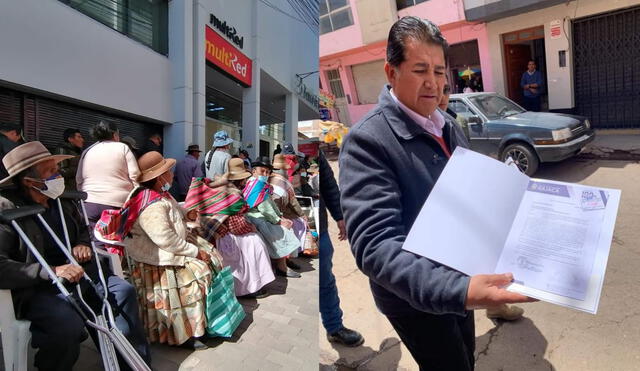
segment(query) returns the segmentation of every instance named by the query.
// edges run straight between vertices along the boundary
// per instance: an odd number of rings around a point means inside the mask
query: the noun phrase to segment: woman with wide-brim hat
[[[227,174],[214,181],[204,184],[209,179],[193,178],[184,206],[188,210],[197,210],[200,217],[201,224],[209,242],[214,243],[223,259],[224,265],[230,267],[234,280],[234,287],[236,296],[247,296],[259,298],[269,295],[262,287],[275,280],[265,242],[256,231],[255,227],[248,221],[245,215],[249,208],[240,190],[234,186],[232,182],[241,182],[252,175],[245,168],[243,160],[239,158],[234,158],[229,161]]]
[[[185,211],[168,192],[173,180],[172,166],[177,162],[173,159],[164,159],[160,153],[153,151],[140,156],[138,163],[141,172],[138,180],[140,187],[133,191],[124,207],[128,209],[128,218],[135,218],[130,230],[132,239],[126,250],[135,263],[132,275],[138,294],[145,329],[150,342],[167,343],[171,345],[185,345],[199,350],[207,347],[197,339],[206,334],[207,325],[205,311],[206,294],[212,279],[212,271],[208,249],[213,247],[203,245],[206,241],[197,239],[189,234],[185,218]]]
[[[248,178],[243,186],[243,195],[250,208],[247,217],[250,222],[255,225],[267,244],[270,257],[275,261],[276,269],[276,275],[292,278],[299,278],[300,274],[288,268],[287,263],[287,257],[298,250],[301,245],[292,228],[294,222],[284,217],[273,199],[273,188],[269,183],[269,177],[273,168],[268,158],[263,157],[252,163],[252,176]]]

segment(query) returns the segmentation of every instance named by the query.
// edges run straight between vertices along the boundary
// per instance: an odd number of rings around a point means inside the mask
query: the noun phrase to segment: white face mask
[[[41,189],[34,186],[31,187],[48,197],[52,199],[57,199],[64,192],[65,188],[64,178],[63,178],[57,173],[56,178],[44,180],[44,181],[40,180],[40,182],[44,183],[45,187]]]
[[[303,172],[299,175],[301,175],[301,177],[307,177],[307,173],[305,172]]]
[[[170,190],[171,186],[171,184],[167,182],[166,182],[161,186],[161,190],[164,192],[168,192]]]

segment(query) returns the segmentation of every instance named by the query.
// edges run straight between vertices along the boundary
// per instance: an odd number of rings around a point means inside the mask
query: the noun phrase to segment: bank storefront
[[[254,159],[256,155],[271,155],[277,145],[297,141],[297,131],[298,121],[318,118],[318,95],[317,78],[302,78],[317,71],[318,41],[312,30],[260,2],[225,2],[201,0],[194,3],[179,2],[186,20],[193,14],[192,22],[193,34],[182,33],[176,36],[192,42],[191,54],[185,47],[184,62],[188,72],[179,76],[185,78],[182,87],[177,86],[176,93],[182,97],[177,103],[179,114],[184,113],[185,117],[176,117],[175,124],[167,131],[182,144],[187,142],[190,133],[194,142],[207,149],[211,147],[213,134],[220,130],[226,130],[235,141],[232,153],[245,148]],[[171,151],[180,151],[177,145]],[[189,74],[188,65],[194,66]]]

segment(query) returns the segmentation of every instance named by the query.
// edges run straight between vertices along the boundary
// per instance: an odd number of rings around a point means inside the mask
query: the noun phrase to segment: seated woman
[[[233,157],[228,163],[228,171],[224,176],[213,182],[205,184],[211,180],[204,178],[194,178],[184,205],[187,210],[197,210],[204,230],[205,238],[216,245],[218,251],[223,258],[224,266],[230,266],[234,279],[235,296],[249,296],[259,298],[269,295],[262,287],[275,280],[271,266],[267,249],[265,242],[256,231],[255,227],[246,219],[245,214],[249,209],[240,190],[231,185],[228,181],[237,181],[245,179],[252,175],[245,170],[243,159]]]
[[[272,189],[268,182],[269,177],[272,167],[267,158],[252,163],[252,177],[232,181],[235,186],[243,190],[244,197],[250,209],[246,217],[256,227],[266,243],[270,257],[276,261],[276,275],[299,279],[300,274],[288,268],[286,257],[296,251],[301,245],[292,229],[293,224],[291,220],[284,218],[271,197]]]
[[[196,240],[188,234],[184,211],[168,192],[173,180],[173,174],[170,170],[175,164],[175,159],[164,159],[160,153],[153,151],[142,155],[138,161],[141,173],[138,181],[141,186],[132,192],[125,206],[129,208],[128,219],[133,222],[130,232],[132,239],[127,248],[128,255],[136,262],[132,275],[136,287],[145,329],[150,342],[167,343],[171,345],[183,345],[199,349],[207,347],[196,338],[204,336],[207,327],[205,311],[206,293],[211,283],[212,271],[209,252],[195,244]]]

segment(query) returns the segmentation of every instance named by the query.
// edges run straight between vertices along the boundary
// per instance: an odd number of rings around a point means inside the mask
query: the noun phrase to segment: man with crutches
[[[103,290],[95,258],[90,245],[89,232],[76,204],[70,200],[57,200],[64,190],[64,181],[58,172],[58,163],[70,157],[63,155],[51,155],[40,142],[29,142],[15,148],[2,159],[10,176],[0,180],[0,185],[5,185],[13,181],[14,188],[1,190],[0,208],[9,209],[22,208],[26,211],[31,206],[42,206],[41,218],[34,215],[27,216],[15,220],[24,235],[18,236],[16,225],[0,224],[0,288],[12,290],[16,316],[31,321],[32,346],[38,349],[35,359],[35,366],[41,370],[71,370],[79,355],[80,343],[86,339],[85,320],[64,297],[52,282],[49,273],[72,283],[78,283],[84,274]],[[105,280],[116,326],[125,336],[140,356],[149,362],[149,348],[139,318],[135,289],[127,282],[115,276],[105,267]],[[90,294],[89,285],[83,283],[80,292],[96,311],[100,312],[100,298]],[[51,268],[49,272],[37,260],[27,245],[26,240],[41,254]],[[70,249],[71,260],[61,249],[65,243]],[[120,367],[127,369],[122,361]],[[48,233],[52,231],[57,238]]]

